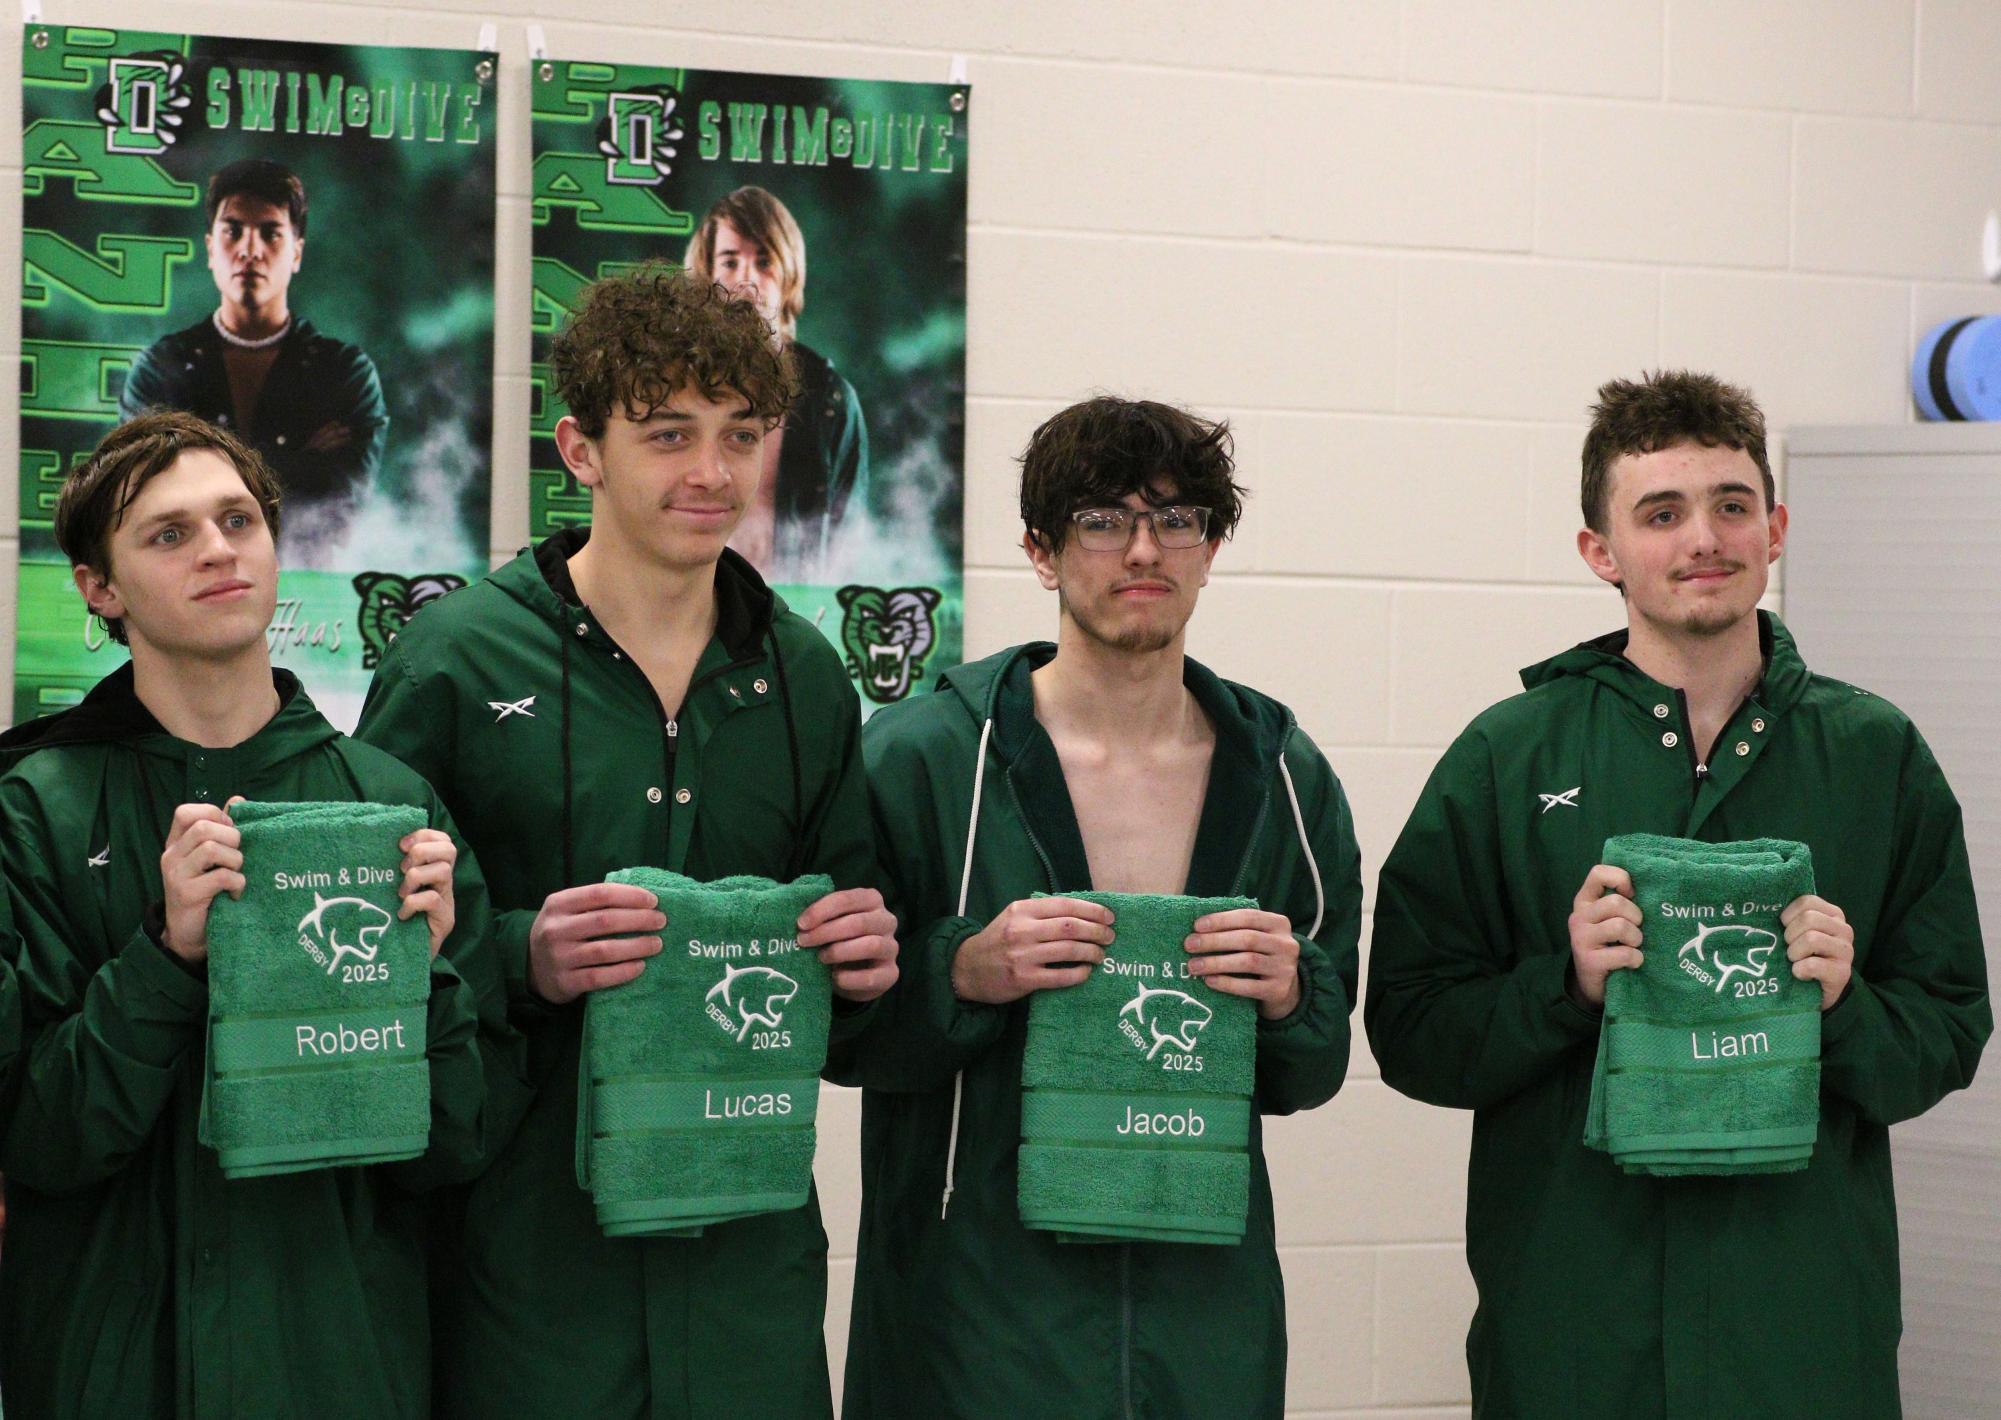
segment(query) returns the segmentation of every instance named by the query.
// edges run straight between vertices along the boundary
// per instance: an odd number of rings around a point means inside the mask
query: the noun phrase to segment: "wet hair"
[[[269,159],[251,158],[232,162],[214,173],[208,183],[205,204],[206,224],[211,229],[220,210],[230,197],[245,196],[285,209],[294,232],[302,241],[306,236],[308,212],[306,192],[302,180],[288,168]]]
[[[1227,422],[1205,420],[1185,410],[1157,402],[1098,396],[1065,409],[1036,428],[1021,458],[1020,512],[1027,531],[1051,551],[1060,550],[1071,530],[1071,515],[1082,508],[1116,506],[1136,492],[1152,506],[1189,505],[1210,507],[1209,538],[1228,538],[1239,521],[1246,490],[1234,480],[1233,441]]]
[[[770,255],[780,283],[779,334],[792,339],[804,305],[807,262],[804,235],[786,205],[762,187],[744,186],[733,191],[713,204],[690,240],[684,258],[685,267],[698,278],[714,280],[714,251],[719,224],[725,220],[742,236],[756,243]]]
[[[1767,513],[1776,505],[1776,489],[1767,454],[1765,417],[1749,392],[1706,373],[1677,370],[1645,373],[1639,381],[1614,380],[1600,386],[1582,451],[1581,509],[1586,525],[1600,534],[1606,532],[1612,465],[1622,456],[1648,454],[1686,443],[1744,451],[1761,472]]]
[[[113,429],[65,479],[58,495],[53,528],[58,547],[74,566],[86,566],[103,577],[110,574],[110,539],[145,486],[190,451],[213,450],[229,460],[258,504],[274,540],[279,530],[281,496],[278,481],[258,453],[231,433],[187,412],[164,410],[146,413]],[[121,619],[103,618],[108,633],[120,644],[128,643]]]
[[[771,331],[754,307],[721,287],[658,261],[593,283],[583,293],[570,320],[552,342],[550,356],[557,393],[585,435],[600,439],[614,412],[636,421],[652,416],[679,390],[692,388],[708,399],[742,398],[768,429],[778,426],[798,393],[799,384],[790,354],[774,349]]]

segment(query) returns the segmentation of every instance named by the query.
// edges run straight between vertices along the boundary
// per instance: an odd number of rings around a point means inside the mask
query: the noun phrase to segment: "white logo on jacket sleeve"
[[[1164,1045],[1182,1052],[1195,1052],[1198,1036],[1213,1017],[1213,1009],[1184,992],[1167,988],[1151,988],[1139,983],[1136,996],[1122,1007],[1119,1014],[1130,1038],[1139,1046],[1147,1043],[1122,1019],[1129,1016],[1148,1033],[1152,1043],[1147,1048],[1147,1059],[1151,1061]]]
[[[535,718],[532,710],[536,697],[531,695],[515,702],[495,701],[488,702],[489,708],[497,712],[495,724],[513,715],[519,715],[526,718]]]
[[[315,891],[313,909],[300,922],[297,928],[300,944],[316,962],[323,962],[329,975],[333,974],[343,956],[351,956],[363,963],[374,963],[379,950],[381,938],[393,920],[388,911],[364,899],[353,897],[327,898]]]
[[[1740,925],[1718,924],[1698,926],[1697,935],[1679,948],[1678,956],[1685,970],[1707,985],[1711,979],[1710,972],[1691,969],[1690,956],[1713,969],[1715,991],[1721,994],[1732,975],[1742,975],[1755,979],[1764,978],[1778,943],[1777,935],[1768,930]]]
[[[1542,804],[1541,814],[1546,814],[1552,809],[1559,806],[1578,808],[1577,797],[1581,789],[1581,785],[1558,793],[1539,793],[1538,797]]]
[[[87,866],[93,868],[99,868],[108,866],[110,854],[110,848],[108,844],[100,852],[87,858]]]
[[[711,1017],[741,1043],[755,1025],[775,1030],[782,1025],[784,1009],[797,993],[799,986],[794,979],[768,966],[732,967],[725,964],[723,977],[705,993],[705,1000]]]

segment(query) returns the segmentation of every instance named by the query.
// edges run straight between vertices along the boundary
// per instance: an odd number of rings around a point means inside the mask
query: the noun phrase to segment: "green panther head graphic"
[[[890,590],[853,584],[839,589],[836,598],[845,612],[840,635],[848,670],[871,701],[887,705],[908,696],[912,683],[923,676],[924,663],[936,641],[933,612],[942,599],[940,591],[930,587],[913,587]]]
[[[357,575],[352,582],[361,599],[356,622],[363,642],[362,667],[375,669],[389,645],[411,617],[425,604],[468,584],[464,577],[451,574],[429,574],[407,577],[400,574],[370,571]]]

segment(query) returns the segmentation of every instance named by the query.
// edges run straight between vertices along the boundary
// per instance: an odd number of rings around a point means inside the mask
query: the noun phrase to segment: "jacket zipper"
[[[665,720],[664,735],[665,742],[666,790],[663,867],[671,863],[674,810],[677,798],[678,717],[670,717]]]
[[[1698,788],[1708,775],[1708,767],[1698,759],[1693,731],[1692,717],[1685,692],[1676,688],[1675,694],[1680,709],[1684,740],[1693,780]]]
[[[1120,1245],[1121,1265],[1121,1380],[1123,1403],[1124,1420],[1133,1420],[1132,1353],[1133,1309],[1131,1281],[1132,1244],[1127,1242]]]
[[[1244,853],[1231,888],[1231,896],[1244,896],[1243,889],[1250,865],[1253,846],[1257,841],[1272,798],[1271,786],[1268,779],[1264,785],[1259,809],[1245,842]]]
[[[1014,797],[1021,826],[1044,869],[1049,892],[1053,894],[1059,891],[1053,866],[1053,862],[1036,836],[1026,813],[1020,812],[1021,800],[1013,779],[1011,766],[1004,771],[1010,794]]]

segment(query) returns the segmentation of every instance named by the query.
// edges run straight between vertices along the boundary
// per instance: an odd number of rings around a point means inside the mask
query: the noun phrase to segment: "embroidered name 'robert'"
[[[326,1057],[404,1049],[403,1022],[399,1020],[387,1026],[365,1028],[358,1031],[342,1023],[331,1029],[319,1030],[309,1025],[301,1025],[296,1028],[297,1055],[302,1058],[307,1056]]]

